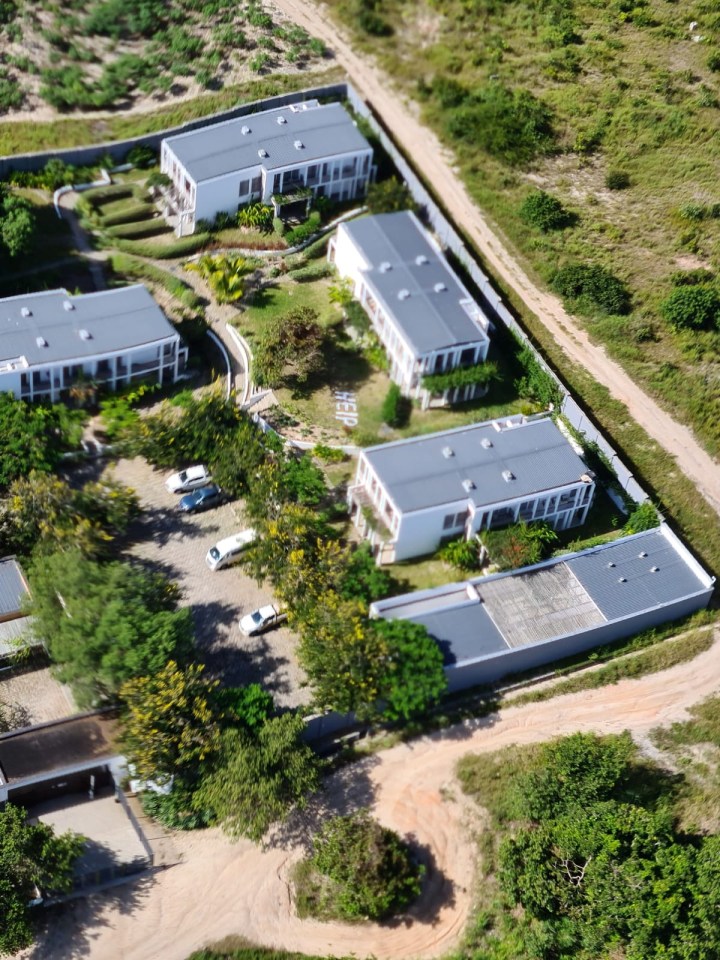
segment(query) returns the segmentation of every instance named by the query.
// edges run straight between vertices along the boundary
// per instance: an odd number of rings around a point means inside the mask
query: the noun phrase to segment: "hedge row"
[[[121,224],[116,226],[106,227],[104,231],[107,235],[113,238],[137,239],[155,236],[168,231],[168,224],[162,219],[147,219],[147,220]]]
[[[93,188],[83,193],[83,197],[95,207],[101,206],[105,203],[136,196],[136,187],[129,184],[113,184],[106,187]]]
[[[203,233],[177,239],[174,243],[156,244],[139,240],[114,239],[114,246],[123,252],[153,259],[170,259],[183,257],[201,250],[212,240],[212,235],[208,233]]]
[[[114,254],[109,259],[113,272],[118,275],[134,277],[138,279],[145,280],[158,284],[190,310],[196,311],[202,309],[202,302],[193,289],[187,283],[164,270],[137,258],[126,254]]]
[[[325,262],[315,263],[288,271],[287,276],[297,282],[308,282],[328,277],[334,274],[334,268],[332,264]]]
[[[103,227],[110,227],[129,223],[150,217],[154,213],[152,202],[139,202],[115,213],[111,213],[106,215],[98,215],[99,224]]]

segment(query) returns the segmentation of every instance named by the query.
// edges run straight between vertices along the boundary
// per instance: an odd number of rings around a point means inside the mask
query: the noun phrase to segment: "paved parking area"
[[[179,497],[166,491],[164,481],[169,471],[155,471],[143,459],[120,460],[111,470],[117,479],[135,489],[145,511],[132,532],[134,543],[129,552],[178,582],[184,593],[184,601],[192,607],[198,645],[210,673],[228,686],[260,681],[272,694],[280,706],[297,706],[310,701],[309,691],[301,685],[305,677],[295,658],[296,638],[285,625],[258,637],[248,638],[241,634],[237,624],[242,615],[273,600],[268,588],[260,587],[237,566],[211,572],[205,564],[206,552],[219,540],[247,527],[240,502],[230,503],[197,515],[183,515],[176,509]]]

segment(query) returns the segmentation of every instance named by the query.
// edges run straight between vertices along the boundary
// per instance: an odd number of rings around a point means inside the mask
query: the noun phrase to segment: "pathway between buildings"
[[[595,379],[606,386],[614,397],[626,405],[630,414],[657,443],[673,456],[713,509],[720,514],[720,471],[717,463],[699,444],[690,430],[677,422],[643,391],[620,366],[608,357],[603,348],[592,343],[587,334],[554,296],[539,289],[495,234],[470,197],[454,171],[452,158],[431,131],[415,119],[413,109],[395,90],[391,81],[366,55],[357,55],[322,6],[302,0],[271,0],[277,9],[324,42],[347,71],[354,86],[372,106],[396,141],[443,202],[450,215],[479,251],[493,274],[515,291],[529,309],[538,316],[570,359],[587,369]]]
[[[457,761],[467,753],[495,751],[517,743],[533,743],[576,731],[615,733],[628,729],[642,742],[653,727],[685,719],[687,708],[713,694],[720,683],[720,639],[712,648],[692,661],[650,676],[500,712],[394,748],[347,767],[330,777],[317,818],[368,804],[384,824],[414,838],[431,864],[425,894],[407,921],[391,925],[350,925],[298,920],[291,900],[290,871],[303,850],[298,842],[312,825],[312,813],[263,850],[243,840],[233,845],[217,830],[172,836],[180,862],[146,883],[116,890],[75,904],[71,914],[54,919],[46,937],[26,956],[36,960],[65,960],[81,956],[88,960],[181,960],[211,941],[237,934],[259,944],[317,955],[373,957],[383,960],[439,957],[457,946],[471,912],[477,848],[472,834],[479,824],[478,814],[462,795],[454,773]]]
[[[72,233],[76,248],[81,255],[87,262],[96,291],[101,291],[107,288],[104,270],[104,264],[108,257],[108,251],[96,250],[93,246],[90,237],[80,224],[74,209],[80,195],[74,191],[62,195],[59,200],[59,205]]]

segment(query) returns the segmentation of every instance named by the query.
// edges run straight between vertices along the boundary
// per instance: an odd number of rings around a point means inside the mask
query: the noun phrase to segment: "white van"
[[[207,566],[213,571],[220,569],[235,562],[243,551],[256,539],[256,533],[251,527],[220,541],[207,552],[206,559]]]

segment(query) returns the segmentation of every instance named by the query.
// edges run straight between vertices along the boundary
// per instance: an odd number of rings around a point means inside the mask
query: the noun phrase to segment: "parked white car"
[[[287,614],[279,612],[274,605],[267,605],[256,610],[242,617],[239,622],[240,631],[247,636],[253,636],[261,633],[279,624],[287,619]]]
[[[248,528],[236,534],[220,541],[207,552],[206,559],[206,564],[212,571],[221,569],[237,561],[244,550],[255,541],[257,535],[254,529]]]
[[[168,492],[175,493],[183,493],[195,490],[208,484],[212,479],[208,467],[204,465],[195,465],[189,467],[184,470],[171,474],[166,480],[165,485]]]

